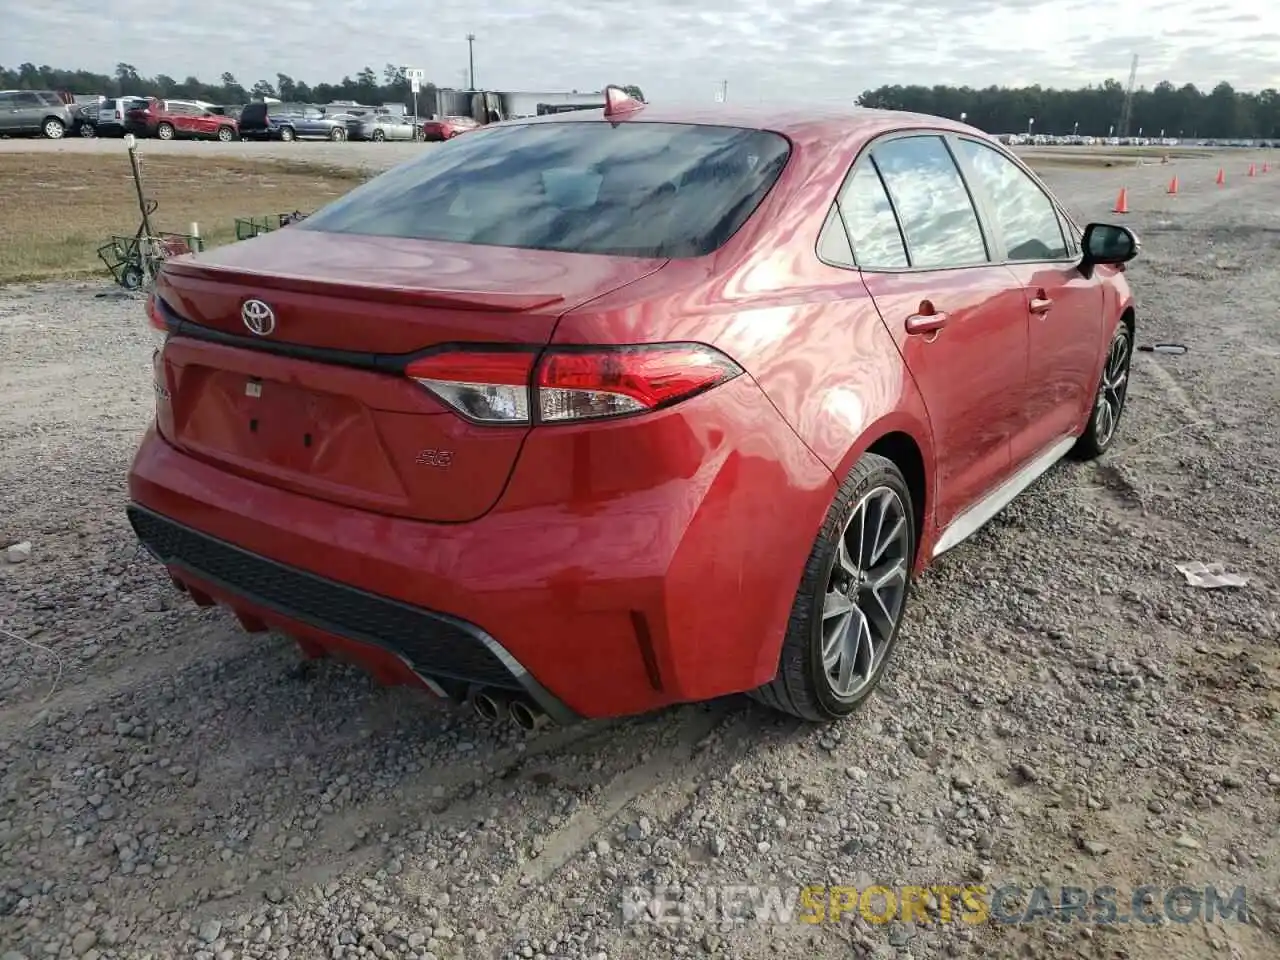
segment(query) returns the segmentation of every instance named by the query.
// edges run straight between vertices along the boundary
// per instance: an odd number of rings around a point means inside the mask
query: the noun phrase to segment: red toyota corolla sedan
[[[972,534],[1064,455],[1098,456],[1111,444],[1124,406],[1135,315],[1123,270],[1139,243],[1125,227],[1093,224],[1082,231],[1021,161],[978,130],[938,118],[872,110],[787,115],[679,111],[638,104],[611,90],[609,108],[497,125],[447,144],[380,176],[290,228],[164,264],[147,312],[161,340],[154,361],[157,413],[131,467],[129,516],[140,539],[198,604],[226,604],[248,630],[278,629],[297,638],[306,655],[354,658],[384,680],[415,683],[525,725],[627,714],[742,691],[807,720],[847,716],[876,686],[891,655],[914,572]]]

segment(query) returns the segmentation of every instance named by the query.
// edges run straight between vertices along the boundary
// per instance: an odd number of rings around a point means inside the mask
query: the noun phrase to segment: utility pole
[[[719,103],[723,103],[727,101],[727,90],[728,80],[723,80],[719,82],[720,89],[717,93],[716,100]]]
[[[1118,135],[1123,138],[1127,136],[1132,114],[1132,105],[1139,58],[1136,53],[1132,58],[1132,63],[1118,128]]]
[[[476,38],[475,33],[468,33],[466,37],[469,49],[469,86],[473,92],[476,88],[475,84],[474,63],[474,42]]]

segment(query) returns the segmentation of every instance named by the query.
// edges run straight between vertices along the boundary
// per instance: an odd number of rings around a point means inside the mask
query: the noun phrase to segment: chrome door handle
[[[929,314],[914,314],[908,317],[905,322],[906,333],[914,335],[925,335],[937,332],[947,325],[950,319],[949,315],[943,311]]]

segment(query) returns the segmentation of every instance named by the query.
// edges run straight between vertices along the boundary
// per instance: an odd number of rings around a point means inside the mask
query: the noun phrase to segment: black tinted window
[[[911,266],[921,268],[944,268],[984,262],[988,259],[979,221],[964,183],[943,140],[935,136],[918,136],[892,140],[874,148],[872,155],[892,196],[908,244]]]
[[[1051,200],[1039,186],[1018,166],[989,146],[971,140],[960,140],[960,150],[978,182],[977,186],[985,193],[1002,235],[1005,258],[1017,261],[1063,259],[1069,255],[1057,214]]]
[[[845,186],[839,199],[839,205],[858,265],[866,270],[907,268],[908,262],[898,223],[879,176],[873,164],[865,160],[860,162]]]
[[[718,248],[742,225],[774,183],[790,155],[787,139],[769,132],[725,127],[635,122],[618,124],[588,121],[520,125],[467,134],[373,180],[308,218],[299,228],[336,232],[414,238],[501,246],[655,258],[701,256]]]

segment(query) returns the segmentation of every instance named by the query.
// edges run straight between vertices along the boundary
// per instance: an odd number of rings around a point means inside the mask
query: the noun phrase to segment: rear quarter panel
[[[749,222],[717,253],[701,259],[673,261],[660,271],[563,317],[552,341],[566,343],[631,343],[691,341],[714,345],[740,364],[803,442],[839,480],[843,478],[869,446],[889,432],[904,432],[915,440],[927,467],[933,462],[930,435],[923,404],[857,270],[827,266],[817,258],[816,243],[830,205],[866,134],[833,144],[829,140],[793,142],[793,157],[779,182]]]

